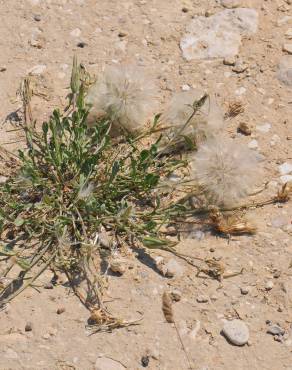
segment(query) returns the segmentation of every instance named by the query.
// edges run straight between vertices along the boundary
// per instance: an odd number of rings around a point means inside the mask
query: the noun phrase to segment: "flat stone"
[[[241,43],[242,36],[250,36],[257,32],[258,24],[258,15],[257,10],[245,8],[238,8],[236,9],[227,9],[217,13],[211,17],[196,16],[187,27],[186,33],[182,38],[180,44],[183,56],[186,60],[201,59],[224,58],[232,57],[238,54]]]
[[[247,343],[249,339],[249,330],[246,324],[242,321],[238,319],[236,319],[231,321],[227,321],[224,325],[222,332],[227,339],[233,344],[239,346],[241,346]]]
[[[287,55],[282,57],[278,66],[277,77],[279,81],[288,86],[292,86],[292,55]]]
[[[96,361],[95,366],[95,370],[122,370],[126,368],[120,363],[110,358],[104,357],[99,357]]]

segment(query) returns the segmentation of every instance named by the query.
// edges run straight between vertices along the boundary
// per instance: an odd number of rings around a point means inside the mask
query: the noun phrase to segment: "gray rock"
[[[239,346],[241,346],[247,343],[249,339],[249,330],[247,326],[243,321],[236,319],[231,321],[227,321],[224,325],[222,332],[227,339],[233,344]]]
[[[112,359],[105,357],[99,357],[96,361],[95,366],[95,370],[122,370],[126,368],[120,363]]]
[[[278,66],[277,77],[279,80],[279,81],[288,86],[292,86],[292,56],[288,55],[282,57]]]
[[[198,16],[193,19],[187,28],[187,32],[182,38],[180,44],[183,56],[186,60],[199,59],[224,58],[232,57],[238,54],[242,36],[249,36],[257,32],[258,24],[258,14],[255,9],[239,8],[237,9],[227,9],[208,17]]]
[[[278,335],[284,335],[285,331],[285,330],[278,325],[274,324],[275,325],[271,325],[267,330],[267,333],[273,335],[273,336]]]

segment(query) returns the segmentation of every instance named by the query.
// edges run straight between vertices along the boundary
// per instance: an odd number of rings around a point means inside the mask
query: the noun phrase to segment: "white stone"
[[[292,86],[292,55],[287,55],[282,57],[278,66],[277,77],[282,83],[288,86]]]
[[[33,67],[29,70],[28,69],[28,74],[33,75],[40,75],[45,72],[46,68],[47,68],[46,65],[39,64],[41,65],[37,65]]]
[[[125,368],[122,364],[112,359],[105,357],[99,357],[96,361],[95,366],[95,370],[124,370]]]
[[[267,281],[265,285],[265,289],[268,291],[272,289],[274,285],[272,281],[270,280],[268,281]]]
[[[292,39],[292,28],[290,28],[286,31],[285,35],[287,37],[285,38]]]
[[[183,86],[182,84],[182,91],[189,91],[190,90],[190,86],[188,84],[184,84]]]
[[[8,177],[2,176],[0,176],[0,184],[2,184],[6,183],[6,182],[8,179]]]
[[[258,144],[257,140],[253,139],[255,140],[253,140],[248,143],[248,147],[251,149],[257,149],[258,148]]]
[[[225,7],[226,8],[232,9],[233,8],[237,8],[241,6],[241,0],[221,0],[221,5]]]
[[[281,176],[280,179],[283,184],[287,183],[288,182],[292,181],[292,175],[283,175],[285,176]]]
[[[237,319],[230,321],[226,321],[225,323],[222,331],[226,338],[233,344],[239,346],[241,346],[247,343],[249,339],[249,330],[246,324],[242,321],[238,319]]]
[[[196,16],[187,27],[186,33],[181,40],[180,45],[183,55],[186,60],[199,59],[226,58],[234,56],[238,54],[242,36],[249,36],[257,32],[258,24],[258,15],[257,10],[245,8],[239,8],[235,9],[227,9],[217,13],[211,17]]]
[[[271,128],[271,124],[269,123],[265,123],[261,125],[257,125],[256,128],[256,130],[262,133],[267,133],[269,132]]]
[[[278,167],[279,171],[281,175],[286,175],[292,173],[292,164],[287,162],[284,163]]]
[[[70,32],[70,35],[73,37],[79,37],[81,34],[81,30],[78,28],[75,29]]]
[[[285,43],[283,46],[283,51],[288,52],[290,54],[292,54],[292,43]]]

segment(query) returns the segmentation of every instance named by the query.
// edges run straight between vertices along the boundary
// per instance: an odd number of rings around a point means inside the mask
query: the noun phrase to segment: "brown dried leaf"
[[[172,300],[170,294],[166,292],[164,292],[162,298],[162,310],[165,318],[168,323],[174,323],[174,317],[172,307]]]

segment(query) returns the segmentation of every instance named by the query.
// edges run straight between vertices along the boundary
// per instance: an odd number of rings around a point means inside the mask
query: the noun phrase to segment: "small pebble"
[[[182,11],[183,13],[187,13],[189,11],[188,8],[184,7],[183,6]]]
[[[238,127],[238,131],[243,134],[247,136],[251,135],[252,132],[248,124],[244,122],[241,122]]]
[[[253,140],[248,143],[248,147],[251,149],[257,149],[258,148],[258,144],[257,140],[253,139],[255,140]]]
[[[127,33],[125,32],[121,32],[123,31],[119,32],[118,37],[122,38],[127,36]]]
[[[225,322],[222,332],[227,339],[233,344],[239,346],[241,346],[247,343],[249,339],[249,330],[247,326],[242,320],[236,319],[234,320]]]
[[[77,45],[77,47],[82,48],[83,48],[88,45],[87,43],[83,42],[78,42]]]
[[[208,297],[203,295],[199,295],[196,299],[198,303],[206,303],[210,300],[209,299]]]
[[[184,84],[183,86],[182,84],[182,91],[189,91],[190,90],[190,86],[188,84]]]
[[[149,360],[149,356],[145,355],[147,356],[143,356],[141,359],[141,363],[143,367],[148,367],[150,359]]]
[[[176,289],[171,292],[171,296],[172,300],[177,302],[181,300],[182,295],[181,291],[180,291]]]
[[[66,311],[65,307],[61,307],[57,309],[56,313],[59,315],[65,312]]]
[[[223,64],[226,65],[231,66],[235,66],[236,62],[236,59],[233,57],[228,57],[230,58],[226,58],[223,60]]]
[[[270,280],[266,282],[265,287],[266,290],[269,291],[273,288],[274,285],[272,281]]]
[[[38,15],[34,15],[34,20],[38,22],[41,21],[41,16],[37,14]]]
[[[274,324],[275,325],[271,325],[267,330],[267,333],[273,335],[273,336],[278,335],[284,335],[285,331],[285,330],[278,325]]]
[[[285,35],[288,39],[292,39],[292,28],[289,28],[285,34]]]
[[[240,290],[242,295],[247,295],[250,291],[250,287],[241,287]]]
[[[4,66],[0,66],[0,72],[5,72],[7,69],[7,67],[3,65]]]
[[[28,332],[32,331],[33,326],[32,323],[33,322],[27,322],[25,326],[25,331]]]
[[[248,65],[240,61],[237,61],[232,69],[232,71],[239,74],[239,73],[243,73],[244,72],[248,69]]]
[[[276,270],[273,275],[274,278],[277,279],[281,276],[281,271],[280,270]]]
[[[53,289],[54,287],[52,283],[50,282],[45,284],[44,284],[43,288],[44,286],[44,289]]]

